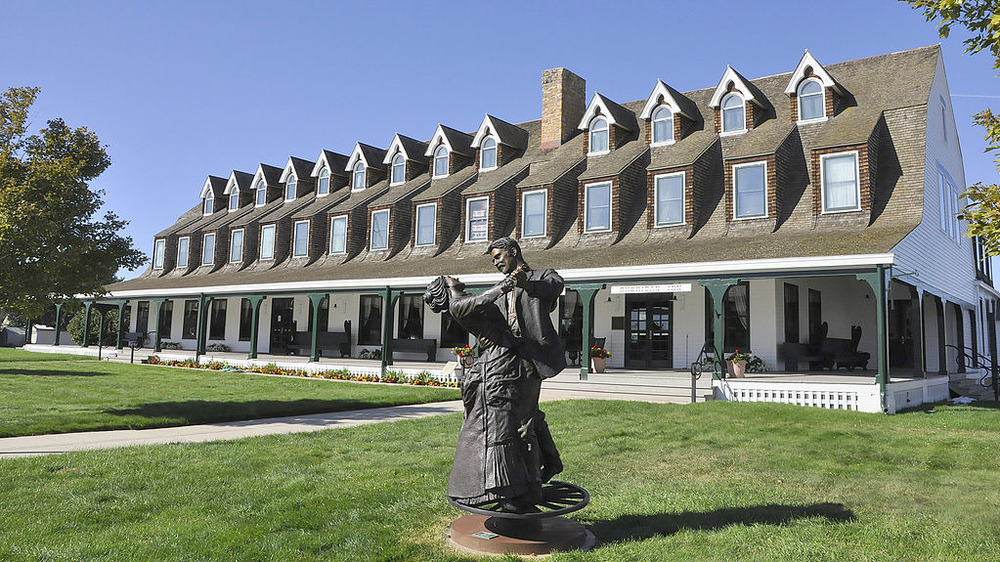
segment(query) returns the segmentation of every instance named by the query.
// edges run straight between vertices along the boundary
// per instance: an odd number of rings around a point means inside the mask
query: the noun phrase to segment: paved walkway
[[[200,442],[236,439],[253,436],[315,431],[333,428],[343,428],[382,422],[419,418],[462,411],[462,401],[451,401],[320,414],[164,428],[137,430],[119,430],[5,438],[0,439],[0,458],[12,458],[63,453],[74,451],[115,448],[129,446]]]

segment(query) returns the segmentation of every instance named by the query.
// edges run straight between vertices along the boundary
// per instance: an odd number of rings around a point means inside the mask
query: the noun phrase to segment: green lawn
[[[0,348],[0,437],[96,430],[161,427],[348,410],[455,399],[459,397],[458,390],[397,385],[372,385],[333,381],[184,369],[83,360],[73,356],[38,354]]]
[[[1000,411],[992,408],[938,406],[935,413],[915,412],[891,416],[766,404],[709,403],[687,406],[575,400],[544,405],[567,469],[562,478],[588,488],[592,505],[572,515],[596,533],[598,544],[592,552],[559,554],[552,560],[757,560],[761,561],[950,560],[1000,560],[1000,489],[996,467],[1000,444]],[[443,499],[460,418],[459,414],[339,430],[202,444],[149,447],[0,461],[0,560],[465,560],[443,544],[446,525],[461,514]]]

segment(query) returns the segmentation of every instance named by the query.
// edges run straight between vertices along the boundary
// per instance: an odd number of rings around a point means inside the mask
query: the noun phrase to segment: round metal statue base
[[[515,513],[503,511],[503,501],[495,501],[474,505],[466,505],[449,498],[449,502],[455,507],[473,513],[456,520],[449,527],[448,539],[456,546],[479,553],[494,554],[543,555],[556,551],[587,550],[594,545],[594,536],[581,523],[558,516],[584,508],[591,498],[585,489],[565,482],[551,481],[542,487],[542,499],[528,513]]]

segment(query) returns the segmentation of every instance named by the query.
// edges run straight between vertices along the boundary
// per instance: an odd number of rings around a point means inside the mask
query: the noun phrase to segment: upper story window
[[[178,239],[177,262],[177,267],[187,267],[189,258],[189,248],[190,238],[185,236]]]
[[[416,235],[415,246],[424,246],[433,245],[435,241],[436,221],[436,204],[427,204],[417,206],[416,211]]]
[[[820,156],[821,172],[821,184],[823,213],[833,212],[856,211],[861,210],[858,162],[858,152],[853,152],[845,153],[824,155]]]
[[[391,169],[391,184],[400,184],[405,182],[405,158],[401,153],[395,155],[392,160]]]
[[[317,195],[321,196],[329,194],[330,190],[330,169],[324,166],[320,172],[318,178],[317,191]]]
[[[293,257],[303,257],[308,255],[309,235],[309,220],[304,220],[295,222],[293,228],[293,244],[292,253]]]
[[[230,193],[229,198],[229,202],[228,207],[229,211],[236,211],[239,207],[239,192],[234,188],[232,192]]]
[[[684,197],[685,177],[684,172],[655,176],[655,196],[654,225],[658,227],[685,224],[685,201]]]
[[[266,183],[263,179],[257,182],[255,193],[255,206],[262,206],[266,204],[267,200],[267,195],[266,190],[267,188]]]
[[[821,83],[815,79],[809,79],[802,82],[798,89],[797,96],[800,121],[805,121],[821,119],[825,117],[825,100],[824,89]]]
[[[666,144],[674,141],[674,116],[670,109],[666,106],[661,106],[652,113],[652,144]]]
[[[940,111],[942,131],[943,139],[946,144],[948,141],[948,127],[947,110],[947,106],[944,98],[940,96]]]
[[[381,210],[373,211],[371,217],[371,227],[370,250],[383,250],[388,248],[388,239],[389,209],[383,209]]]
[[[733,165],[734,215],[735,219],[762,218],[767,217],[767,197],[766,162],[761,162]]]
[[[216,233],[205,233],[203,240],[203,248],[201,264],[204,265],[210,265],[214,263],[214,259],[216,238]]]
[[[489,197],[481,197],[483,198],[469,199],[467,202],[466,241],[485,241],[488,239]]]
[[[726,95],[722,101],[721,105],[722,117],[722,133],[729,133],[744,132],[746,129],[746,124],[745,103],[743,97],[738,93],[734,92]]]
[[[948,174],[939,169],[939,191],[941,215],[941,228],[950,238],[960,244],[962,243],[963,233],[962,225],[956,217],[964,205],[963,201],[958,190]]]
[[[433,162],[433,177],[437,178],[447,176],[449,172],[449,153],[447,147],[442,144],[434,151]]]
[[[203,203],[203,215],[211,215],[214,211],[214,201],[213,196],[209,195],[204,198]]]
[[[295,175],[291,174],[288,178],[285,188],[285,193],[284,197],[285,201],[290,201],[296,199],[296,190],[297,180]]]
[[[609,138],[609,126],[607,120],[602,117],[596,117],[591,123],[589,129],[589,149],[588,154],[602,154],[610,151]]]
[[[346,253],[347,216],[338,216],[331,219],[331,228],[329,253],[332,254]]]
[[[165,241],[164,239],[156,239],[154,243],[153,261],[152,265],[153,269],[162,269],[164,265]]]
[[[543,190],[525,192],[522,197],[522,237],[537,237],[546,235],[546,229],[547,191]]]
[[[230,253],[229,262],[239,262],[243,260],[243,253],[244,229],[236,229],[231,232]]]
[[[497,167],[497,145],[496,140],[491,137],[487,137],[482,143],[480,147],[480,171],[493,169]]]
[[[359,160],[355,165],[353,169],[352,190],[363,190],[366,186],[366,170],[364,162]]]
[[[592,232],[611,231],[611,192],[612,184],[609,182],[593,184],[585,186],[585,232]]]
[[[275,256],[275,224],[261,226],[260,259],[261,260],[272,260]]]

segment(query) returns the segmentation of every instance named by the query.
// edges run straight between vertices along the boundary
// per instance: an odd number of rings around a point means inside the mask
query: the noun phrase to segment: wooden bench
[[[431,362],[435,360],[437,348],[437,339],[399,339],[393,338],[391,348],[394,354],[397,352],[422,353],[427,353],[427,362]]]
[[[319,351],[319,355],[323,356],[324,352],[332,353],[339,353],[341,357],[349,357],[350,353],[350,334],[343,332],[320,332],[317,336],[317,346]],[[312,348],[310,332],[295,332],[292,343],[287,346],[288,351],[297,354],[309,354]]]
[[[796,342],[784,342],[778,344],[777,351],[778,360],[784,361],[786,371],[798,371],[800,362],[817,363],[822,363],[825,359],[824,355],[813,352],[808,344]]]

